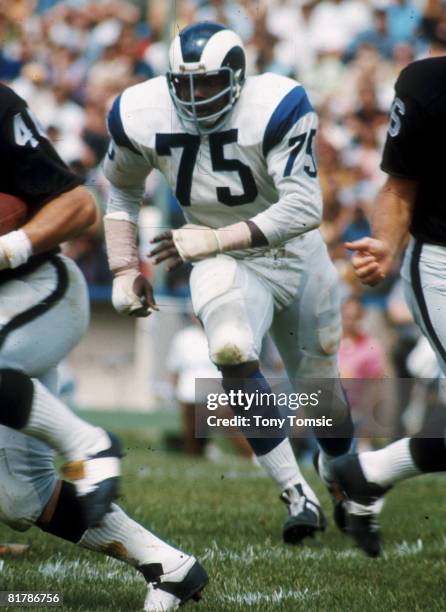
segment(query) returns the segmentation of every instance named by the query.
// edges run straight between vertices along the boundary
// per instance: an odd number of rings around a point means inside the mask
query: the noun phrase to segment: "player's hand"
[[[171,260],[168,264],[167,270],[171,270],[184,262],[200,261],[221,252],[221,246],[218,239],[216,230],[203,226],[190,224],[186,224],[179,229],[165,232],[155,237],[151,242],[160,244],[150,254],[151,258],[155,256],[154,264],[158,264],[166,260]]]
[[[173,234],[171,230],[160,233],[151,240],[151,244],[159,244],[149,254],[149,256],[154,258],[154,264],[156,265],[168,260],[169,260],[165,270],[169,271],[179,266],[184,262],[177,249],[173,239]]]
[[[382,240],[367,237],[351,242],[345,243],[345,247],[350,250],[356,252],[352,259],[352,265],[354,269],[356,277],[364,284],[370,286],[374,286],[384,279],[392,265],[392,257],[389,246]]]
[[[133,269],[129,269],[117,273],[113,281],[112,298],[113,307],[120,313],[138,317],[146,317],[150,315],[152,311],[159,311],[154,298],[152,286],[146,278],[137,270]]]

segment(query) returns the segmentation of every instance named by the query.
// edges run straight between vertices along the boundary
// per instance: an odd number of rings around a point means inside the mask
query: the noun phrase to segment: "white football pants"
[[[54,255],[51,260],[41,265],[33,272],[23,275],[18,274],[12,281],[0,282],[0,368],[12,368],[21,370],[30,376],[37,378],[53,392],[57,394],[57,365],[79,341],[86,331],[89,321],[89,305],[86,284],[80,270],[72,260],[61,255]],[[41,441],[4,426],[0,426],[0,519],[15,529],[24,530],[30,527],[38,518],[53,493],[57,478],[53,462],[53,451]]]
[[[226,255],[220,255],[195,264],[191,276],[191,293],[195,313],[202,321],[208,341],[210,356],[215,365],[230,366],[259,359],[263,336],[269,329],[285,365],[289,378],[338,378],[336,354],[341,334],[339,283],[337,272],[327,253],[326,246],[317,230],[305,244],[299,239],[289,242],[282,249],[275,249],[273,257],[254,257],[239,259]]]

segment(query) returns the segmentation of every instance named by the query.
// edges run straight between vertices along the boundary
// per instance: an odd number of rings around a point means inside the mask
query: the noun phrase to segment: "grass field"
[[[331,521],[325,534],[299,547],[287,547],[281,543],[281,528],[286,515],[285,506],[279,502],[276,487],[258,469],[246,461],[231,457],[219,464],[164,453],[150,440],[129,432],[125,437],[127,455],[124,466],[122,506],[139,521],[201,559],[210,575],[210,584],[197,608],[191,603],[186,608],[199,612],[256,611],[385,611],[446,610],[446,531],[445,482],[442,477],[427,477],[403,484],[390,494],[382,517],[385,551],[383,558],[371,561],[354,548],[351,541],[337,532]],[[135,611],[141,609],[145,593],[144,581],[136,571],[114,560],[90,553],[33,529],[21,535],[0,526],[0,541],[29,542],[32,552],[21,558],[5,557],[0,563],[0,590],[17,590],[62,591],[64,596],[64,610],[105,611]],[[328,496],[313,472],[308,468],[308,478],[317,491],[327,511],[331,508]]]

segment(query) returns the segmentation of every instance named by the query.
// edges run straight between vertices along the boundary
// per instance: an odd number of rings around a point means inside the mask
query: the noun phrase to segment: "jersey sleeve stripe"
[[[121,101],[121,94],[115,100],[109,113],[107,119],[108,130],[115,143],[119,146],[125,147],[139,155],[141,154],[132,143],[125,132],[121,117],[120,105]]]
[[[264,158],[280,142],[295,123],[296,123],[306,114],[314,110],[306,94],[305,89],[301,86],[296,86],[284,97],[274,111],[265,129],[262,146]]]

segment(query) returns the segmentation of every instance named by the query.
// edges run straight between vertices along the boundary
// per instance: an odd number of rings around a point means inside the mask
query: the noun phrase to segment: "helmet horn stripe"
[[[236,33],[230,30],[223,30],[213,35],[204,48],[201,57],[201,61],[207,70],[217,69],[217,68],[221,67],[229,49],[236,47],[242,47],[243,45],[242,41]]]
[[[201,61],[203,52],[207,45],[208,41],[213,40],[214,34],[226,29],[222,25],[210,22],[201,24],[200,30],[193,26],[184,29],[179,35],[181,46],[182,56],[185,63],[196,63]]]

